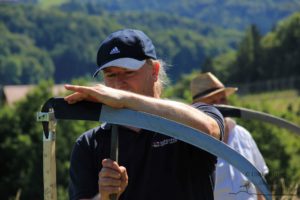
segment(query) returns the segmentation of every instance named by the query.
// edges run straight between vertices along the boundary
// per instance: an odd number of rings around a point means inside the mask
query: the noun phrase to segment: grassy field
[[[300,136],[291,132],[273,125],[266,125],[266,130],[261,130],[266,123],[261,124],[252,122],[256,120],[240,120],[241,123],[249,130],[256,141],[258,146],[262,152],[265,159],[270,169],[270,173],[276,174],[276,173],[280,174],[272,179],[273,181],[272,188],[278,192],[278,190],[274,187],[279,188],[280,194],[289,194],[291,195],[273,196],[272,200],[299,200],[300,192],[298,185],[300,184]],[[300,126],[300,99],[299,92],[295,90],[286,90],[284,91],[278,91],[256,94],[252,94],[241,96],[233,96],[230,100],[233,105],[256,110],[264,112],[283,118]],[[277,159],[277,162],[285,163],[286,169],[278,166],[274,165],[274,159]],[[274,139],[275,137],[280,145],[274,148]],[[279,157],[280,152],[284,152],[289,157]],[[289,183],[285,183],[286,178],[290,180]],[[286,174],[282,175],[283,170]]]
[[[40,0],[39,2],[39,6],[42,8],[47,9],[53,6],[58,6],[69,1],[70,0]]]
[[[246,95],[239,98],[240,102],[243,103],[252,103],[258,106],[264,104],[268,104],[273,108],[280,112],[286,111],[291,106],[295,109],[300,108],[300,98],[299,94],[300,93],[295,90],[288,90],[284,91],[280,91],[265,93],[249,95]]]

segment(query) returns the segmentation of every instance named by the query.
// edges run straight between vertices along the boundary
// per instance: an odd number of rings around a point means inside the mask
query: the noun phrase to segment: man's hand
[[[76,102],[84,100],[95,102],[99,102],[115,108],[123,108],[124,106],[122,103],[122,97],[126,94],[124,91],[111,88],[101,84],[98,84],[94,86],[87,86],[69,85],[65,85],[66,89],[74,92],[74,93],[67,96],[64,99],[70,104],[76,103]]]
[[[102,162],[102,166],[103,166],[100,172],[99,173],[99,192],[101,196],[101,200],[109,200],[109,195],[114,193],[118,195],[118,199],[120,196],[125,190],[128,184],[128,177],[127,172],[125,167],[121,166],[118,165],[118,163],[109,159],[104,159]]]

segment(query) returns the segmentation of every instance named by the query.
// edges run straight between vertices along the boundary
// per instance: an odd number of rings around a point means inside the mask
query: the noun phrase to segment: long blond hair
[[[166,72],[166,64],[163,60],[159,60],[147,59],[146,63],[152,66],[152,67],[154,66],[154,62],[159,62],[160,66],[158,76],[158,80],[155,82],[154,87],[154,92],[155,96],[160,96],[165,86],[167,86],[169,82],[169,79]]]

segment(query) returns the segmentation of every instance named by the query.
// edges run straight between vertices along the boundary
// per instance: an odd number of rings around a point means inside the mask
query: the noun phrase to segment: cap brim
[[[238,90],[238,88],[232,87],[228,87],[224,88],[221,88],[214,91],[205,95],[199,97],[193,100],[196,101],[200,101],[210,97],[214,95],[218,94],[222,92],[225,92],[226,97],[227,97],[232,94]]]
[[[96,77],[99,72],[100,71],[106,68],[114,66],[115,67],[119,67],[128,69],[133,70],[137,70],[139,69],[145,64],[146,60],[138,60],[131,58],[120,58],[115,60],[114,60],[107,63],[103,65],[95,72],[93,76]]]

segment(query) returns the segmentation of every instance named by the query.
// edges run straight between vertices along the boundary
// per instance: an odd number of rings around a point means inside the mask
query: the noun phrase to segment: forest
[[[166,61],[169,65],[169,76],[174,84],[182,74],[191,73],[194,69],[218,71],[225,83],[234,83],[247,82],[265,79],[284,78],[290,75],[299,76],[298,59],[299,52],[298,48],[299,42],[299,13],[295,13],[279,22],[271,31],[263,35],[255,24],[249,25],[246,30],[230,29],[180,16],[163,13],[119,12],[119,14],[103,12],[97,15],[76,11],[65,11],[61,8],[44,9],[30,4],[2,4],[0,8],[1,49],[0,58],[1,65],[0,76],[0,84],[21,84],[38,83],[41,79],[53,78],[56,83],[64,83],[83,76],[90,77],[96,67],[95,57],[99,43],[109,32],[126,27],[142,29],[152,38],[157,50],[158,57]],[[250,73],[247,79],[240,78],[246,71]]]

